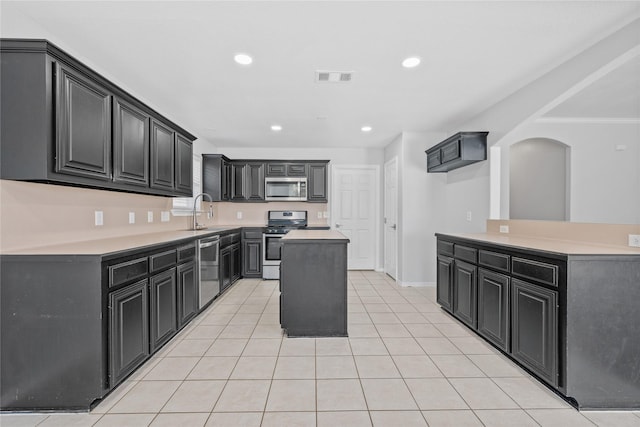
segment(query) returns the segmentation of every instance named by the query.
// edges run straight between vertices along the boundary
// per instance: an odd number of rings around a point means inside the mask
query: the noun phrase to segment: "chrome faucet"
[[[196,213],[197,201],[198,197],[202,196],[203,200],[205,195],[209,200],[209,203],[213,201],[211,196],[209,194],[205,193],[201,193],[194,197],[193,216],[193,221],[192,230],[197,230],[200,228],[198,227],[203,228],[202,226],[197,223],[197,211]]]

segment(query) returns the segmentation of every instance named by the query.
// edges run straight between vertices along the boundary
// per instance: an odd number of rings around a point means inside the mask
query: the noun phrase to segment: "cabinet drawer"
[[[261,228],[257,228],[253,229],[244,229],[243,232],[242,238],[245,239],[262,239],[263,231]]]
[[[437,248],[438,254],[452,256],[454,255],[454,245],[452,242],[442,241],[439,240],[437,243]]]
[[[241,241],[240,233],[235,233],[230,235],[231,240],[231,243],[237,243]]]
[[[480,265],[489,267],[505,272],[510,272],[510,257],[509,255],[483,250],[479,250],[478,257],[478,262]]]
[[[146,276],[148,272],[148,259],[145,257],[113,265],[108,267],[109,277],[109,288],[114,287]]]
[[[177,259],[178,257],[178,262],[181,262],[189,260],[194,258],[196,253],[196,248],[195,243],[191,243],[191,244],[183,246],[178,248],[178,252]]]
[[[267,167],[266,174],[268,176],[286,176],[286,165],[282,163],[267,163]]]
[[[542,283],[558,287],[558,266],[538,261],[514,257],[513,257],[511,262],[512,274],[519,277],[535,280]]]
[[[472,248],[456,244],[454,247],[454,254],[455,258],[463,260],[469,262],[473,263],[477,263],[477,249]]]
[[[150,256],[150,272],[155,272],[175,265],[177,261],[177,253],[176,249],[156,254]]]
[[[456,140],[444,145],[441,149],[442,163],[450,161],[460,157],[460,140]]]

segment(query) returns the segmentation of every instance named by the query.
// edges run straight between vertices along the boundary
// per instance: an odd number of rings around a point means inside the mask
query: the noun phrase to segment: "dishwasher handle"
[[[219,244],[219,238],[217,235],[215,238],[205,239],[200,240],[199,243],[199,247],[202,248],[210,247]]]

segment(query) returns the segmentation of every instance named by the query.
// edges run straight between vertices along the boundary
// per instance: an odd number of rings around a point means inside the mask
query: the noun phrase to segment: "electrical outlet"
[[[500,225],[499,230],[500,233],[509,233],[509,226],[507,225]]]
[[[327,211],[323,211],[323,218],[327,219],[328,217],[329,219],[329,212]]]
[[[236,214],[237,219],[242,219],[243,217],[243,212],[241,211],[237,211],[237,216]]]
[[[135,222],[135,212],[129,212],[128,217],[129,224],[134,224]]]
[[[322,211],[318,211],[317,213],[317,217],[318,219],[322,219],[323,216]]]
[[[161,211],[161,222],[169,222],[170,220],[170,212],[168,211]]]
[[[467,221],[471,221],[472,219],[472,213],[471,211],[467,211],[466,215],[466,219]]]
[[[629,246],[634,247],[640,247],[640,235],[629,234],[628,237],[628,242]]]
[[[103,211],[95,211],[94,213],[95,221],[95,225],[98,226],[102,226],[104,223],[104,218]]]
[[[148,223],[152,223],[154,220],[154,218],[153,211],[148,211],[147,215],[147,219]]]

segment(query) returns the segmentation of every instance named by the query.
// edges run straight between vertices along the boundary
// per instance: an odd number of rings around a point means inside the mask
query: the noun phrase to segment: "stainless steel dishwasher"
[[[219,236],[214,236],[201,239],[198,242],[198,256],[197,256],[199,271],[198,279],[199,285],[199,308],[201,309],[208,304],[219,294],[220,290],[219,263]]]

